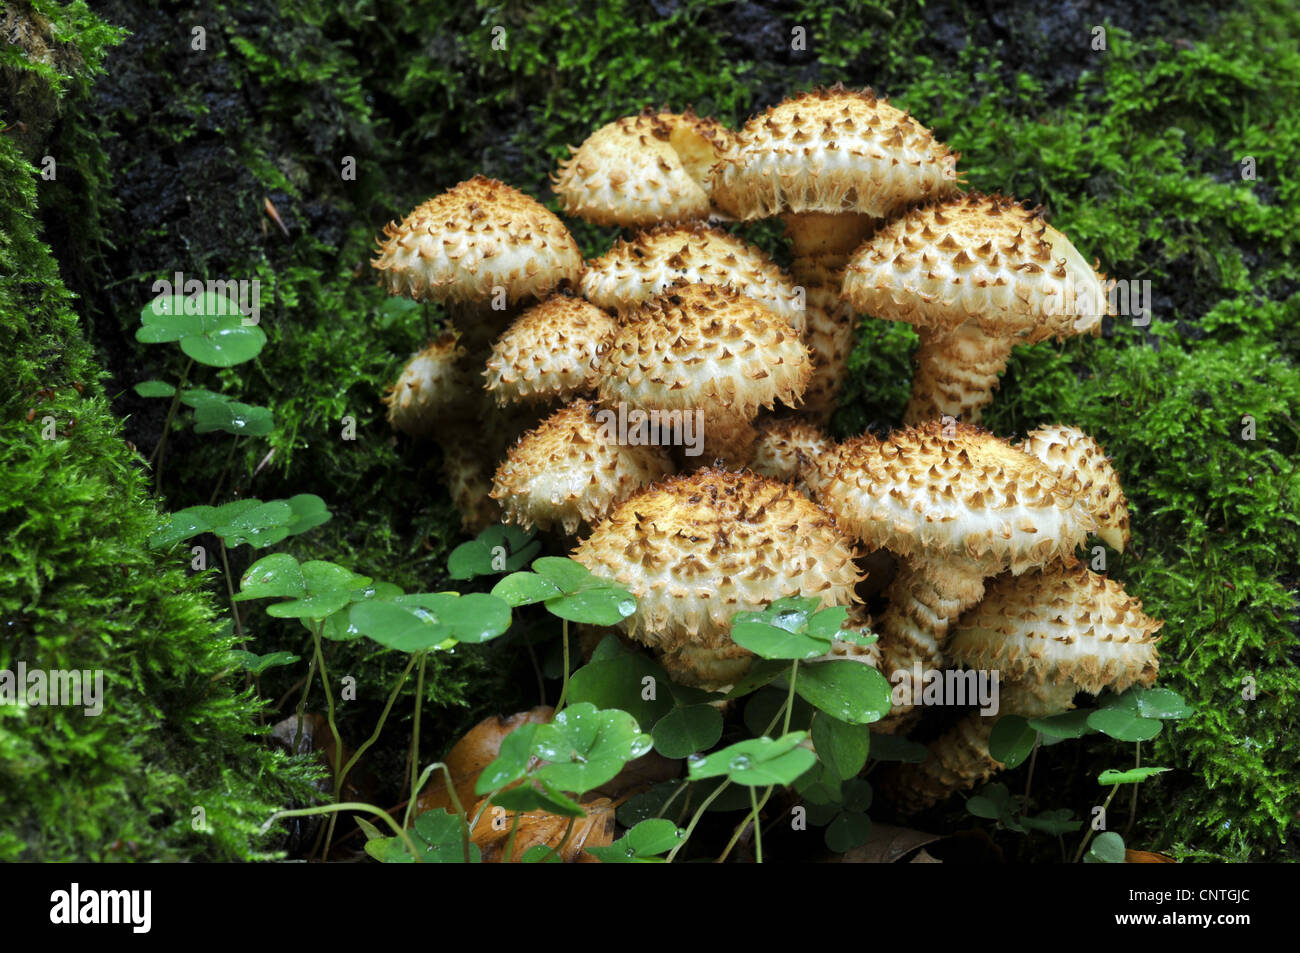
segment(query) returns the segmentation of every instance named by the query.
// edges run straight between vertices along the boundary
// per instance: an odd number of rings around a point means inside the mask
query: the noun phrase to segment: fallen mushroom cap
[[[387,419],[392,426],[406,433],[418,436],[427,436],[437,432],[447,410],[464,401],[469,385],[469,376],[460,362],[466,353],[456,334],[448,332],[413,356],[403,370],[398,380],[383,399],[388,409]]]
[[[678,114],[645,109],[640,115],[621,118],[604,126],[587,139],[568,160],[562,161],[553,187],[564,203],[563,211],[600,225],[638,226],[705,218],[710,214],[709,173],[732,134],[714,120],[697,116],[691,111]]]
[[[1073,568],[1055,567],[1015,577],[1003,576],[990,586],[983,601],[962,618],[949,641],[948,653],[952,661],[975,669],[999,670],[1005,678],[1028,683],[1069,683],[1094,694],[1107,687],[1118,693],[1135,684],[1152,685],[1158,673],[1157,633],[1163,624],[1144,615],[1141,603],[1128,595],[1120,585],[1081,566]]]
[[[911,202],[948,194],[957,187],[956,157],[920,123],[867,90],[860,92],[837,86],[830,89],[817,89],[786,100],[747,122],[714,170],[714,203],[739,219],[763,218],[783,212],[856,212],[884,218]]]
[[[994,573],[1008,567],[1017,574],[1055,558],[1067,560],[1096,525],[1073,488],[1041,462],[985,430],[966,424],[944,425],[937,421],[895,432],[886,442],[868,438],[845,442],[834,457],[822,462],[817,498],[848,529],[869,545],[886,548],[904,557],[958,558]]]
[[[1098,523],[1097,535],[1114,549],[1122,553],[1131,536],[1128,503],[1118,477],[1103,447],[1093,438],[1077,428],[1063,425],[1044,425],[1028,433],[1018,447],[1038,459],[1060,475],[1076,484],[1086,506]]]
[[[600,420],[597,407],[581,399],[558,411],[517,442],[496,471],[491,496],[501,504],[506,520],[526,528],[536,525],[546,530],[559,523],[567,534],[575,534],[582,523],[592,524],[606,515],[616,501],[672,472],[673,464],[667,453],[658,447],[621,445],[611,438],[610,428]]]
[[[855,603],[854,587],[859,580],[852,545],[829,514],[783,483],[749,473],[707,469],[671,478],[624,501],[574,550],[574,558],[598,576],[614,580],[636,595],[638,610],[622,624],[631,637],[657,650],[674,679],[713,688],[732,682],[748,668],[753,656],[729,639],[730,623],[735,612],[758,610],[777,599],[797,594],[819,598],[824,606]]]
[[[557,295],[525,311],[494,343],[485,373],[488,388],[500,404],[525,400],[565,399],[595,389],[600,378],[596,358],[599,349],[615,332],[618,323],[603,310],[579,298]]]
[[[581,282],[582,295],[594,304],[622,313],[679,283],[709,283],[728,287],[758,302],[802,332],[804,326],[803,299],[786,276],[761,250],[723,231],[698,224],[659,227],[641,233],[630,241],[620,240],[606,254],[590,262]]]
[[[385,241],[378,243],[377,256],[370,264],[382,273],[389,293],[448,302],[489,300],[500,287],[509,303],[532,297],[543,297],[564,282],[577,282],[584,269],[579,248],[560,219],[532,198],[497,180],[476,176],[419,205],[401,223],[384,226]]]
[[[763,407],[771,408],[775,400],[796,404],[812,372],[807,350],[793,329],[750,298],[715,284],[678,285],[631,311],[601,355],[602,375],[599,392],[602,403],[613,405],[619,402],[644,410],[679,410],[698,409],[748,421]]]
[[[1064,235],[1042,222],[1041,210],[1028,210],[1007,197],[974,194],[918,207],[883,227],[857,251],[849,265],[843,287],[845,297],[864,313],[942,332],[952,331],[970,319],[989,335],[1016,338],[1026,343],[1097,330],[1108,306],[1101,280]]]

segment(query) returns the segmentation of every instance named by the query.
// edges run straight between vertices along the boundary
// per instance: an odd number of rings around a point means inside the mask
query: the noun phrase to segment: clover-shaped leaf
[[[332,516],[323,499],[315,494],[304,493],[293,496],[286,501],[292,511],[293,519],[287,526],[289,535],[299,535],[328,521]]]
[[[673,709],[672,683],[665,670],[656,662],[638,653],[619,651],[611,657],[599,659],[594,654],[592,661],[575,671],[570,678],[567,698],[572,702],[588,702],[600,709],[620,709],[628,712],[642,725],[654,725]],[[622,645],[614,638],[615,645]]]
[[[1161,732],[1162,721],[1144,718],[1136,712],[1136,702],[1133,711],[1122,705],[1100,708],[1090,713],[1087,719],[1088,726],[1118,740],[1128,742],[1144,741],[1153,738]]]
[[[729,746],[707,756],[688,759],[688,772],[691,780],[725,776],[734,784],[746,786],[790,785],[816,763],[816,756],[801,744],[807,736],[807,732],[793,732],[776,739],[765,737],[747,740]]]
[[[1037,739],[1037,733],[1024,717],[1013,715],[1008,715],[999,719],[993,727],[989,739],[989,753],[994,759],[1003,763],[1007,769],[1016,768],[1029,756]]]
[[[652,733],[656,750],[666,758],[680,758],[711,748],[721,738],[723,730],[723,718],[718,709],[708,704],[697,704],[672,709],[655,724]]]
[[[272,667],[287,665],[300,661],[300,657],[287,651],[278,651],[263,655],[259,655],[245,650],[231,650],[230,654],[233,661],[241,668],[255,676]]]
[[[608,846],[587,848],[587,852],[607,863],[655,862],[658,856],[670,850],[685,838],[685,831],[677,827],[672,821],[659,818],[642,821]]]
[[[1173,720],[1191,717],[1195,712],[1179,694],[1171,690],[1163,688],[1142,689],[1136,700],[1138,712],[1145,719],[1169,719]]]
[[[202,533],[212,531],[212,517],[217,513],[217,508],[212,506],[194,506],[172,513],[167,524],[149,537],[149,545],[165,548],[169,547],[180,541]]]
[[[210,366],[229,367],[251,359],[260,353],[266,342],[266,334],[257,325],[246,325],[238,304],[229,298],[210,292],[199,295],[159,297],[144,307],[141,313],[142,326],[136,332],[137,340],[146,343],[179,342],[182,351],[197,362]]]
[[[288,525],[294,516],[291,506],[285,501],[274,501],[264,502],[252,499],[234,501],[216,508],[212,516],[212,531],[224,540],[227,546],[233,547],[247,543],[255,548],[264,548],[288,537]]]
[[[578,818],[586,816],[586,811],[579,803],[568,797],[556,787],[540,777],[534,777],[523,784],[498,793],[492,797],[492,804],[515,812],[544,811],[558,816]]]
[[[159,398],[172,397],[175,393],[175,387],[169,383],[157,380],[149,380],[135,384],[134,389],[139,396],[147,398]]]
[[[517,572],[505,577],[494,586],[492,593],[515,607],[542,601],[549,613],[570,621],[606,626],[616,624],[636,612],[636,600],[629,592],[593,574],[574,560],[557,557],[541,557],[533,562],[534,572]]]
[[[1032,718],[1027,721],[1031,728],[1048,736],[1059,738],[1078,738],[1092,730],[1088,724],[1088,718],[1091,713],[1090,709],[1079,709],[1070,712],[1039,718]]]
[[[481,576],[518,571],[527,565],[541,549],[541,543],[535,539],[535,531],[521,531],[518,527],[505,525],[494,525],[481,532],[476,539],[461,544],[454,549],[448,559],[448,573],[453,580],[468,580]]]
[[[880,720],[891,708],[891,692],[889,683],[881,673],[872,667],[853,660],[836,660],[800,666],[794,691],[816,707],[839,720],[852,724],[862,724]]]
[[[464,595],[448,592],[396,596],[389,600],[370,600],[355,603],[350,612],[350,624],[379,644],[407,653],[449,646],[450,641],[472,643],[482,642],[501,634],[510,627],[510,607],[498,598],[481,592]]]
[[[478,795],[484,795],[517,781],[524,776],[532,757],[537,723],[528,722],[515,729],[502,740],[497,756],[481,773],[476,783],[475,790]]]
[[[813,719],[811,734],[818,759],[839,779],[854,778],[863,768],[869,755],[871,740],[870,730],[866,725],[846,723],[820,711]]]
[[[1126,856],[1125,843],[1119,834],[1107,831],[1099,834],[1092,842],[1084,862],[1099,863],[1124,863]]]
[[[241,592],[235,600],[271,597],[288,597],[288,601],[273,604],[266,609],[272,617],[323,619],[349,603],[352,590],[369,584],[369,579],[328,561],[310,561],[300,564],[289,554],[273,554],[254,563],[245,574],[241,583]]]
[[[792,596],[776,600],[760,612],[741,612],[733,616],[731,635],[733,641],[763,658],[772,659],[812,659],[826,653],[846,615],[846,611],[828,610],[827,618],[817,623],[815,614],[820,603],[817,598]]]
[[[195,408],[195,433],[205,433],[219,431],[238,436],[264,436],[274,429],[273,415],[269,409],[227,399],[202,401]]]
[[[549,763],[535,772],[538,778],[562,790],[582,794],[613,779],[627,762],[648,752],[653,744],[650,736],[641,733],[636,720],[628,713],[617,710],[599,710],[587,702],[566,707],[549,723],[538,726],[534,741],[534,754]]]

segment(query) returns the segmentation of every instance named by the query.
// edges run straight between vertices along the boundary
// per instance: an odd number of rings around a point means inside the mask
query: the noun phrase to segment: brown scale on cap
[[[444,302],[481,302],[492,298],[495,288],[503,288],[508,303],[546,295],[564,283],[576,283],[583,273],[583,263],[578,246],[560,219],[532,198],[497,180],[476,176],[419,205],[401,223],[384,226],[385,240],[378,243],[377,256],[370,264],[381,272],[390,294]]]
[[[616,581],[637,596],[638,610],[622,624],[631,637],[653,649],[677,681],[716,689],[743,676],[755,656],[730,640],[730,620],[737,611],[757,611],[778,598],[798,594],[819,598],[823,606],[855,604],[854,588],[861,577],[853,561],[854,547],[828,513],[785,484],[749,473],[707,469],[671,478],[624,501],[574,550],[574,557],[595,574]]]
[[[887,592],[890,607],[880,619],[881,647],[887,672],[902,672],[909,683],[914,664],[936,669],[943,664],[944,644],[950,625],[984,594],[984,578],[1009,569],[1016,574],[1056,561],[1074,563],[1073,552],[1096,526],[1076,491],[1043,463],[976,426],[933,423],[896,432],[885,442],[868,435],[843,443],[835,454],[821,458],[809,478],[818,499],[846,529],[871,548],[885,548],[906,559]]]
[[[512,402],[563,399],[595,390],[599,380],[598,351],[614,334],[618,323],[604,311],[582,299],[558,295],[525,311],[495,343],[485,371],[486,387],[501,406]]]
[[[430,437],[437,432],[448,411],[465,404],[471,382],[463,364],[465,350],[455,332],[447,332],[412,357],[403,370],[397,382],[388,391],[383,400],[388,409],[387,419],[394,428],[414,436]]]
[[[583,524],[592,525],[606,515],[617,501],[674,471],[669,454],[657,447],[620,445],[597,416],[597,407],[581,399],[558,411],[518,441],[496,471],[491,497],[502,506],[506,521],[528,528],[534,525],[547,530],[558,524],[566,534],[574,535]]]
[[[799,296],[788,277],[761,250],[721,230],[698,224],[662,226],[640,233],[631,241],[619,240],[608,253],[590,262],[581,283],[582,295],[591,302],[623,315],[635,306],[679,283],[708,283],[727,287],[758,302],[802,332],[805,320]]]
[[[923,335],[913,396],[904,420],[914,423],[949,413],[974,422],[987,402],[1013,346],[1098,331],[1108,306],[1103,280],[1062,233],[1045,224],[1040,209],[1027,209],[1007,197],[973,194],[919,206],[884,226],[855,253],[844,277],[843,294],[858,310],[875,317],[912,323]]]
[[[1129,506],[1117,474],[1103,448],[1095,439],[1077,428],[1063,425],[1044,425],[1028,433],[1019,447],[1077,486],[1086,506],[1098,523],[1097,535],[1115,550],[1123,552],[1131,536]]]
[[[1121,693],[1134,685],[1152,686],[1158,674],[1157,632],[1164,624],[1145,615],[1140,602],[1129,596],[1119,584],[1084,568],[1056,566],[1018,576],[1004,575],[991,585],[983,601],[962,617],[946,648],[952,662],[972,669],[1001,673],[999,713],[984,718],[974,713],[932,744],[928,761],[900,769],[887,786],[904,809],[918,810],[982,781],[1003,766],[989,754],[988,737],[998,717],[1013,714],[1029,717],[1044,717],[1068,711],[1078,690],[1096,694],[1106,689]]]
[[[928,129],[869,90],[855,91],[839,86],[802,93],[749,120],[714,170],[714,201],[723,211],[745,220],[792,212],[860,213],[877,218],[887,217],[908,203],[949,194],[957,188],[956,155],[935,139]]]
[[[683,114],[660,112],[647,108],[638,115],[621,118],[599,129],[572,152],[571,158],[560,163],[559,175],[553,178],[554,187],[564,204],[563,211],[599,225],[640,226],[707,218],[711,213],[709,172],[733,135],[713,119],[700,117],[690,110]]]
[[[703,411],[707,460],[715,452],[709,440],[734,448],[738,434],[752,447],[754,436],[750,423],[761,408],[772,409],[777,399],[792,406],[798,403],[812,372],[807,350],[794,330],[753,300],[724,287],[708,284],[678,285],[632,311],[600,355],[602,366],[599,394],[602,404],[613,407],[621,403],[643,411]],[[728,456],[733,464],[743,464],[748,457]]]

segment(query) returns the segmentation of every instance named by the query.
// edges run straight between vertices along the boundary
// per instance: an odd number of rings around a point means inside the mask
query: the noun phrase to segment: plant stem
[[[793,702],[795,695],[795,686],[797,677],[798,663],[797,659],[792,662],[789,691],[785,707],[785,718],[783,728],[783,734],[789,734],[790,723],[793,707]]]
[[[570,666],[568,620],[564,618],[562,629],[563,673],[562,689],[554,710],[557,715],[563,709],[566,699],[569,680],[569,670]]]
[[[242,647],[246,642],[235,596],[231,574],[228,561],[227,550],[223,538],[219,537],[219,548],[225,581],[231,608],[235,631]]]
[[[1031,788],[1037,755],[1039,751],[1041,735],[1037,735],[1032,750],[1025,790],[1023,796],[1024,810],[1028,809]]]
[[[711,804],[731,782],[725,779],[701,804],[693,816],[686,830],[685,836],[681,840],[670,852],[667,856],[666,861],[671,863],[684,844],[688,841],[703,814]]]
[[[219,495],[233,458],[234,452],[240,439],[240,435],[235,435],[215,488],[210,498],[208,506],[214,505]]]
[[[572,834],[576,818],[570,817],[563,837],[559,844],[552,848],[551,852],[541,859],[542,863],[548,862],[551,857],[559,855],[568,842]]]
[[[507,839],[504,855],[503,862],[508,863],[512,862],[512,853],[521,815],[521,812],[517,811],[513,815],[511,829]]]
[[[188,382],[188,376],[194,364],[194,360],[190,358],[182,374],[180,382],[176,389],[164,423],[159,441],[147,462],[152,465],[156,459],[154,492],[160,495],[163,457],[171,423],[175,415],[180,399],[181,392]]]
[[[410,803],[414,804],[418,792],[417,788],[419,765],[419,742],[422,705],[424,698],[424,682],[428,655],[427,651],[422,651],[418,653],[420,659],[418,670],[416,699],[414,712],[411,749],[412,753],[412,790]]]
[[[361,757],[377,740],[399,693],[415,663],[415,658],[412,656],[397,683],[388,698],[384,709],[374,730],[367,740],[359,747],[352,757],[344,767],[343,772],[345,777]]]
[[[1095,832],[1089,823],[1089,828],[1073,859],[1073,863],[1079,863],[1084,853]],[[1102,807],[1104,817],[1111,802],[1121,785],[1117,784],[1112,787],[1111,791]]]
[[[1131,796],[1129,808],[1129,815],[1124,834],[1124,838],[1127,843],[1135,822],[1136,810],[1140,784],[1134,784]],[[1136,742],[1135,768],[1141,768],[1141,741]]]
[[[751,812],[753,820],[755,835],[756,862],[760,864],[763,862],[762,854],[761,833],[761,826],[759,820],[759,810],[757,800],[756,788],[752,787],[750,789]]]
[[[745,829],[751,822],[748,815],[747,819],[743,821],[736,827],[730,840],[715,863],[724,863],[730,852],[738,842]],[[764,795],[752,815],[752,822],[757,830],[759,823],[758,812],[766,805],[775,787],[770,785],[766,790]],[[753,802],[753,794],[755,789],[751,789],[751,805]]]
[[[685,791],[689,788],[691,782],[687,781],[680,786],[667,800],[656,814],[655,817],[664,817],[674,801]]]
[[[321,631],[323,624],[320,620],[313,620],[312,633],[315,657],[327,703],[327,719],[335,744],[335,755],[333,761],[335,772],[333,799],[335,803],[339,801],[345,776],[340,772],[342,757],[342,742],[336,723],[334,702],[325,665],[321,643]],[[336,814],[331,816],[322,856],[322,860],[327,860],[337,819]]]
[[[299,746],[301,742],[303,721],[306,704],[315,672],[316,662],[315,654],[313,653],[306,678],[303,684],[303,691],[297,707],[297,718],[292,753],[299,754]]]
[[[261,828],[264,833],[276,819],[289,817],[312,816],[325,813],[336,814],[342,811],[365,811],[382,818],[403,842],[416,862],[423,862],[414,843],[404,829],[383,809],[371,804],[360,802],[346,802],[329,805],[275,812]]]

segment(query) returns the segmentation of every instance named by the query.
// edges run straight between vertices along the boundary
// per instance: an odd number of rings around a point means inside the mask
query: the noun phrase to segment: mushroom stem
[[[942,668],[944,662],[943,649],[950,628],[965,610],[979,603],[984,593],[985,570],[976,563],[936,561],[920,558],[904,561],[887,591],[888,607],[878,621],[879,643],[884,662],[882,669],[895,687],[901,687],[904,697],[914,697],[920,693],[922,686],[913,684],[914,667],[919,663],[922,670]],[[910,704],[895,704],[889,715],[877,725],[877,730],[891,734],[907,722],[915,706]]]
[[[801,261],[811,260],[833,272],[841,273],[852,254],[874,231],[878,220],[869,215],[859,213],[789,212],[781,216],[786,228],[785,234],[790,241],[795,264],[793,269],[797,274]]]
[[[884,785],[890,797],[904,812],[913,813],[940,802],[958,791],[967,790],[984,781],[1004,766],[989,754],[989,740],[993,726],[1002,717],[1013,714],[1028,718],[1045,717],[1070,710],[1078,687],[1068,680],[1060,684],[1008,681],[1000,685],[998,714],[985,717],[974,711],[929,745],[929,756],[924,762],[900,766],[886,778]]]
[[[920,330],[921,343],[915,357],[916,370],[911,398],[904,415],[904,422],[916,424],[950,415],[966,422],[978,423],[983,407],[991,403],[999,376],[1005,369],[1014,343],[1008,338],[990,336],[973,320],[968,320],[949,334]]]

